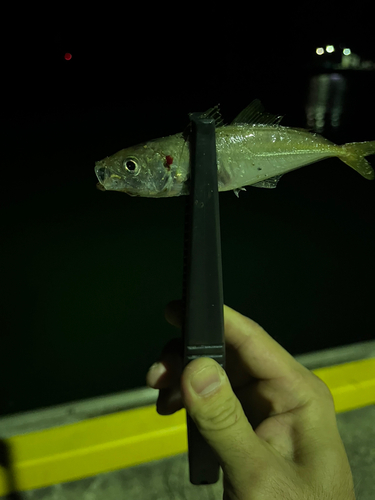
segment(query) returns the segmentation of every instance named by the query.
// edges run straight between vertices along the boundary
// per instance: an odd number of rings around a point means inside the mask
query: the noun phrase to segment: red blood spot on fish
[[[165,165],[168,170],[170,169],[170,166],[173,162],[173,157],[172,157],[168,155],[167,157],[166,155],[166,165]]]

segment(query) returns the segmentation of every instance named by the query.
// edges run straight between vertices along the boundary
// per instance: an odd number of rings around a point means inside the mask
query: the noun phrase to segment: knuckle
[[[310,402],[315,401],[319,406],[326,409],[330,409],[334,411],[335,405],[333,396],[329,388],[323,380],[319,378],[316,374],[310,371],[305,384],[305,399]]]
[[[304,367],[302,368],[304,369],[295,371],[293,379],[295,383],[294,390],[295,388],[295,393],[302,404],[305,404],[314,401],[320,404],[324,403],[327,404],[327,408],[333,406],[334,408],[334,398],[327,384],[312,371]]]
[[[201,409],[199,417],[199,426],[202,430],[209,431],[220,431],[228,429],[235,425],[241,416],[242,408],[236,397],[232,394],[231,394],[224,398],[216,398],[205,404]]]
[[[309,389],[309,393],[314,393],[318,396],[323,396],[332,397],[331,391],[325,382],[318,376],[312,371],[302,365],[301,364],[302,370],[300,373],[302,385]]]
[[[331,392],[329,388],[325,382],[315,374],[316,373],[311,372],[314,381],[314,385],[318,394],[324,397],[326,397],[333,400],[333,397]]]

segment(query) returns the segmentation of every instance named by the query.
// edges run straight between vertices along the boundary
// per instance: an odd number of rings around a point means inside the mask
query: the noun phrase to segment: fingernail
[[[159,379],[166,371],[166,370],[165,366],[161,363],[160,362],[156,362],[150,367],[146,377],[148,385],[153,386],[157,383]]]
[[[221,383],[221,379],[218,368],[215,363],[215,365],[210,365],[193,374],[191,380],[191,384],[194,390],[198,395],[203,396],[208,394],[214,391],[219,387]]]

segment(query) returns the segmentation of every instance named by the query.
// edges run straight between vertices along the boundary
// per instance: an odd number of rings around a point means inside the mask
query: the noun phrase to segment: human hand
[[[184,407],[191,416],[202,435],[214,450],[223,469],[224,483],[224,500],[355,500],[352,474],[344,446],[338,431],[333,398],[326,384],[309,370],[299,363],[258,324],[227,306],[224,306],[224,322],[226,346],[226,372],[211,358],[200,358],[191,362],[182,370],[181,339],[175,339],[168,343],[160,358],[160,365],[152,367],[147,375],[147,385],[160,390],[156,410],[163,415],[171,414]],[[172,301],[166,306],[165,315],[168,322],[181,328],[182,320],[181,301]],[[195,374],[208,378],[209,387],[199,395],[193,390],[192,381]],[[215,372],[222,383],[215,388],[213,384]],[[201,371],[205,368],[213,368],[213,371]]]

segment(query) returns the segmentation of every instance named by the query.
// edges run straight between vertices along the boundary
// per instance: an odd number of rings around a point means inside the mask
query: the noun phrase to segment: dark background
[[[259,98],[269,112],[285,115],[282,125],[312,128],[336,143],[375,140],[375,71],[334,69],[344,45],[365,60],[375,61],[374,24],[358,5],[358,11],[321,11],[313,4],[306,8],[233,11],[235,5],[205,17],[191,6],[180,4],[165,12],[151,11],[145,4],[131,13],[112,12],[94,21],[89,14],[78,21],[74,9],[43,13],[44,23],[36,12],[22,13],[23,24],[17,15],[3,18],[1,128],[1,274],[0,415],[8,414],[144,386],[146,373],[168,339],[179,333],[164,320],[163,309],[170,300],[181,297],[185,197],[161,199],[133,198],[117,192],[97,191],[93,163],[124,148],[146,140],[180,132],[188,124],[188,112],[203,111],[219,103],[226,124],[255,98]],[[258,322],[293,355],[374,338],[374,182],[368,181],[337,159],[330,159],[286,174],[274,190],[249,188],[237,199],[233,192],[220,193],[220,202],[224,295],[225,303]],[[338,49],[332,57],[315,55],[316,47],[332,44]],[[63,59],[66,52],[73,54],[70,61]]]

